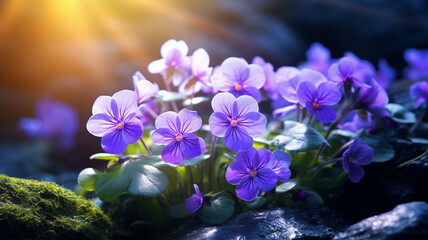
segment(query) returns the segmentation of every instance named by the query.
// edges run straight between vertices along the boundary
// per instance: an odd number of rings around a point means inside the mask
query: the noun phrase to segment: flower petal
[[[243,151],[247,150],[252,147],[253,143],[253,138],[249,136],[245,129],[241,127],[237,126],[236,127],[230,126],[229,126],[226,131],[224,140],[225,144],[231,151],[236,152]]]
[[[190,213],[194,213],[199,209],[200,209],[203,203],[203,199],[198,196],[195,194],[194,193],[191,197],[187,198],[185,203],[185,207]]]
[[[148,65],[148,71],[152,74],[158,74],[163,72],[166,71],[167,67],[165,59],[160,59],[152,62]]]
[[[164,147],[161,153],[162,160],[165,162],[170,163],[175,165],[179,165],[180,164],[184,161],[184,157],[181,151],[180,146],[180,142],[176,141],[173,141]]]
[[[320,122],[326,123],[334,121],[337,117],[337,115],[334,109],[335,108],[333,108],[329,106],[322,106],[316,109],[315,110],[312,106],[312,104],[307,104],[306,107],[310,113],[318,118]]]
[[[310,104],[312,105],[314,99],[318,98],[318,92],[314,84],[308,81],[304,81],[299,83],[297,90],[297,95],[299,103],[303,106]]]
[[[253,97],[247,96],[241,96],[236,99],[238,110],[239,114],[238,112],[237,116],[234,114],[237,118],[238,117],[242,116],[250,112],[257,112],[259,111],[259,107],[257,102]]]
[[[180,142],[180,147],[182,154],[184,157],[193,158],[197,157],[203,154],[206,148],[206,145],[203,139],[197,136],[196,134],[192,133],[188,133],[183,136],[183,141]]]
[[[233,107],[234,102],[235,104],[236,98],[230,93],[217,93],[213,98],[211,102],[212,107],[214,112],[222,112],[228,116],[228,117],[232,117]]]
[[[230,119],[222,112],[215,112],[210,116],[209,120],[209,124],[211,132],[216,136],[220,137],[224,137],[228,128],[230,124]]]
[[[259,192],[259,190],[253,178],[251,177],[246,177],[244,178],[243,178],[236,188],[236,192],[238,197],[244,200],[249,201],[254,200],[257,196]]]
[[[95,101],[92,108],[92,113],[93,115],[102,113],[108,115],[112,118],[113,118],[117,119],[118,115],[118,109],[116,101],[111,97],[109,96],[99,96]]]
[[[176,125],[177,115],[178,114],[172,111],[168,111],[168,112],[163,113],[156,118],[155,122],[155,126],[157,129],[162,128],[167,128],[171,129],[175,133],[179,133],[178,128]]]
[[[261,169],[267,167],[268,165],[272,165],[272,164],[274,161],[274,157],[271,151],[268,150],[264,148],[261,148],[257,150],[257,154],[255,155],[258,157],[254,157],[253,163],[256,169]]]
[[[99,113],[90,117],[87,123],[86,127],[89,133],[90,133],[95,136],[100,137],[104,136],[106,133],[116,128],[115,124],[116,124],[115,120],[110,117],[110,116],[103,113]]]
[[[123,141],[127,144],[132,144],[138,141],[142,135],[143,133],[143,125],[139,119],[135,117],[131,120],[127,121],[124,125],[124,127],[121,132]]]
[[[263,168],[257,171],[257,175],[254,178],[255,183],[258,188],[263,191],[267,191],[272,190],[275,186],[277,182],[277,176],[271,169],[267,168]]]
[[[123,141],[121,131],[116,129],[114,130],[109,132],[102,137],[101,141],[101,145],[104,151],[111,154],[119,154],[123,153],[126,149],[128,145]]]
[[[182,109],[178,114],[181,124],[180,128],[182,134],[190,133],[199,130],[202,125],[202,120],[200,116],[199,117],[196,111],[190,111],[187,109]]]
[[[230,92],[237,98],[243,96],[250,96],[256,100],[256,102],[260,102],[262,97],[262,96],[259,89],[256,88],[251,86],[244,86],[241,90],[237,90],[233,88]]]
[[[352,72],[354,71],[354,67],[353,60],[348,57],[344,57],[340,59],[338,63],[338,69],[341,75],[345,77],[353,73]]]
[[[349,167],[349,178],[352,182],[357,183],[358,183],[365,174],[365,172],[363,168],[356,164],[350,164]]]
[[[322,103],[323,105],[327,105],[331,106],[337,104],[340,100],[342,96],[342,95],[337,85],[331,82],[322,82],[318,87],[319,99]]]
[[[298,86],[300,82],[300,78],[298,74],[298,72],[292,72],[291,76],[289,77],[280,78],[281,75],[278,74],[279,81],[278,79],[277,83],[278,91],[283,98],[292,103],[296,103],[298,102],[297,91]]]
[[[244,151],[240,151],[237,155],[234,161],[240,163],[243,167],[244,168],[248,170],[244,170],[247,172],[252,169],[255,169],[257,165],[257,164],[254,163],[257,162],[257,163],[260,161],[258,156],[257,151],[254,147],[252,147],[249,149]]]
[[[168,144],[176,138],[175,134],[171,129],[167,128],[159,128],[153,132],[151,136],[153,143],[161,145],[166,145]]]
[[[245,165],[240,162],[232,162],[228,167],[226,171],[225,177],[228,182],[229,183],[233,185],[237,185],[244,177],[248,176],[248,169]]]
[[[249,136],[256,136],[260,135],[264,133],[266,128],[266,119],[264,115],[258,112],[249,112],[241,117],[238,121],[238,125],[246,130]]]
[[[248,78],[243,81],[244,85],[253,87],[257,89],[260,89],[264,85],[266,80],[265,73],[262,67],[258,65],[254,64],[249,64],[251,65],[248,65],[249,70],[249,74]]]
[[[130,90],[123,90],[116,93],[111,97],[116,101],[118,109],[118,117],[121,121],[122,120],[127,117],[127,115],[134,113],[136,114],[138,111],[138,109],[137,96],[135,92]]]

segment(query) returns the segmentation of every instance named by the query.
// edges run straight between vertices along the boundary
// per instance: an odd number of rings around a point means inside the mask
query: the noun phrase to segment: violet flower
[[[330,122],[336,119],[337,115],[333,107],[330,106],[337,104],[341,98],[341,92],[334,83],[328,82],[323,82],[318,85],[318,87],[313,83],[309,81],[304,81],[299,84],[297,91],[298,100],[301,105],[306,107],[309,113],[317,117],[321,122],[326,123]]]
[[[191,95],[197,93],[205,86],[210,87],[211,85],[210,79],[211,77],[212,69],[213,68],[209,67],[210,59],[208,54],[205,49],[199,48],[192,54],[191,61],[191,76],[182,83],[179,87],[179,92],[185,95]]]
[[[113,154],[119,154],[124,152],[129,144],[132,144],[138,141],[142,135],[143,131],[143,125],[137,117],[138,108],[137,103],[137,94],[133,91],[127,90],[123,90],[116,93],[111,97],[107,96],[99,96],[94,103],[92,110],[92,115],[88,121],[86,126],[88,131],[93,135],[98,137],[102,137],[101,141],[101,145],[104,151]]]
[[[163,149],[161,153],[162,160],[175,165],[179,165],[184,161],[185,157],[190,158],[194,158],[202,155],[206,148],[206,145],[203,139],[197,136],[194,132],[200,129],[202,124],[202,119],[198,116],[196,111],[190,111],[186,109],[182,109],[178,114],[171,111],[163,113],[156,119],[155,124],[156,129],[151,136],[154,144],[166,145]]]
[[[224,137],[225,145],[232,151],[236,152],[244,150],[247,150],[253,146],[253,136],[261,135],[265,131],[266,125],[266,118],[259,112],[259,107],[255,99],[249,96],[242,96],[235,98],[231,93],[218,93],[212,100],[212,107],[214,112],[209,119],[209,124],[211,131],[215,136]]]
[[[197,184],[193,184],[195,190],[195,194],[194,194],[190,197],[186,199],[185,206],[186,210],[193,214],[194,213],[202,207],[203,203],[203,197],[201,193]]]
[[[148,71],[153,74],[160,74],[169,81],[173,80],[172,81],[173,85],[176,86],[180,85],[188,76],[190,72],[190,59],[186,56],[188,52],[188,47],[186,43],[182,40],[178,41],[171,39],[162,45],[160,52],[161,52],[162,59],[156,60],[152,62],[148,65]]]
[[[262,58],[258,56],[257,56],[253,58],[252,63],[258,65],[263,68],[265,74],[265,78],[266,80],[264,85],[263,88],[270,99],[277,99],[278,97],[278,93],[276,81],[276,76],[273,65],[271,63],[267,62]]]
[[[307,62],[302,65],[301,68],[309,68],[317,71],[320,72],[326,76],[328,75],[328,70],[331,64],[331,55],[330,50],[325,47],[321,44],[316,42],[315,44],[314,42],[306,52]]]
[[[357,62],[349,57],[342,57],[338,62],[333,64],[328,70],[328,74],[330,81],[334,82],[339,85],[343,85],[348,84],[354,87],[360,87],[365,86],[364,80],[365,80],[364,76],[365,72],[364,69],[357,69]]]
[[[383,87],[378,84],[376,80],[371,79],[367,87],[361,87],[358,93],[358,97],[355,104],[355,109],[363,109],[368,111],[372,113],[377,116],[387,117],[389,114],[387,110],[385,109],[385,105],[390,101],[387,94]]]
[[[139,111],[137,114],[137,118],[144,124],[150,124],[152,125],[154,120],[155,120],[159,113],[159,110],[157,106],[157,102],[156,100],[152,100],[150,101],[139,105]]]
[[[136,92],[138,101],[138,105],[148,101],[159,91],[159,87],[156,83],[152,83],[145,78],[141,72],[137,71],[133,76],[134,91]]]
[[[410,86],[410,95],[413,99],[417,99],[415,106],[415,108],[417,108],[421,106],[423,104],[427,102],[428,102],[428,81],[422,81],[415,83]]]
[[[384,89],[388,89],[395,78],[396,76],[396,70],[388,65],[388,63],[385,59],[381,59],[378,63],[378,69],[379,69],[376,75],[376,80],[378,81],[379,85],[383,87]]]
[[[285,152],[278,150],[273,151],[274,161],[269,161],[267,165],[267,167],[271,168],[272,170],[277,176],[279,181],[283,182],[287,181],[290,178],[291,174],[289,167],[291,163],[291,159],[289,155]]]
[[[75,137],[79,129],[79,121],[77,112],[73,107],[67,104],[47,98],[43,98],[37,102],[35,112],[37,118],[21,118],[19,121],[20,128],[33,138],[46,138],[58,141],[60,146],[66,149],[73,148],[75,141]]]
[[[349,179],[355,183],[359,182],[364,175],[365,174],[364,170],[360,165],[367,165],[371,163],[373,159],[374,153],[374,149],[369,146],[365,144],[361,144],[360,139],[356,138],[349,148],[344,153],[342,157],[342,164],[345,171],[349,173]]]
[[[228,57],[221,65],[221,71],[215,72],[211,79],[213,87],[219,91],[232,93],[236,97],[244,95],[248,95],[253,97],[257,102],[261,102],[261,94],[259,89],[263,87],[265,82],[265,74],[263,69],[259,66],[255,64],[249,64],[244,60],[239,58],[233,57]]]
[[[421,50],[413,49],[407,49],[404,53],[404,57],[408,64],[409,64],[409,68],[408,68],[404,70],[404,74],[408,79],[415,80],[419,80],[422,78],[428,77],[428,49]]]
[[[278,179],[277,175],[270,167],[273,163],[274,159],[273,154],[269,151],[263,148],[257,150],[253,147],[246,151],[242,151],[238,153],[235,160],[227,169],[225,177],[228,182],[233,185],[237,185],[236,190],[237,196],[243,200],[250,201],[256,198],[260,190],[264,191],[268,191],[274,188]]]

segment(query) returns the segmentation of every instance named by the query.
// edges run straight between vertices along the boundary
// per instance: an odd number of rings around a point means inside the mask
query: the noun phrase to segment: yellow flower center
[[[231,123],[232,126],[236,126],[238,122],[236,121],[238,120],[232,120]]]
[[[255,172],[251,172],[251,176],[254,177],[258,174]]]
[[[242,90],[242,85],[241,84],[237,84],[235,87],[235,90],[239,91]]]
[[[124,128],[124,124],[122,123],[120,123],[115,126],[119,129],[123,129]]]
[[[182,141],[183,139],[183,137],[179,135],[180,136],[176,136],[176,140],[178,141]]]
[[[352,163],[355,161],[355,158],[353,157],[348,161]]]

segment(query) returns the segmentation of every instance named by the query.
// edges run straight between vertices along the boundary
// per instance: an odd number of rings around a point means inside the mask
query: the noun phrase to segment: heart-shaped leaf
[[[416,115],[403,106],[398,104],[392,103],[390,103],[386,105],[385,108],[390,114],[390,116],[394,121],[405,124],[411,124],[416,122]]]
[[[285,182],[280,184],[281,185],[276,186],[275,191],[277,193],[283,193],[288,191],[295,187],[300,181],[299,179],[289,179],[289,180]]]
[[[234,201],[224,196],[220,196],[220,197],[216,199],[211,202],[211,206],[204,204],[201,211],[199,215],[199,218],[204,222],[213,225],[217,225],[223,223],[233,215],[235,209],[234,206]]]
[[[301,123],[293,121],[284,121],[284,131],[279,135],[275,137],[272,141],[272,146],[276,147],[282,150],[296,152],[301,152],[310,150],[318,148],[324,144],[330,147],[330,146],[326,139],[317,131],[311,127],[305,125]]]

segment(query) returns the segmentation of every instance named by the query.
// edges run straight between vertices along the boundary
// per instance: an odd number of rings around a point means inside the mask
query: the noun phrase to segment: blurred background
[[[369,60],[376,65],[379,58],[384,58],[400,73],[406,64],[403,58],[403,51],[408,48],[428,49],[428,2],[424,0],[298,0],[275,0],[271,1],[255,0],[221,0],[215,1],[199,0],[0,0],[0,107],[1,111],[0,126],[0,172],[13,176],[52,180],[66,186],[75,184],[77,173],[85,167],[94,167],[97,163],[88,159],[90,155],[101,151],[100,139],[89,134],[85,127],[87,119],[91,116],[91,108],[94,101],[99,95],[110,95],[122,89],[133,89],[132,76],[138,69],[149,79],[160,83],[160,76],[148,74],[147,67],[149,63],[160,58],[160,46],[169,39],[184,40],[190,48],[190,54],[198,48],[205,48],[211,56],[211,66],[216,66],[229,56],[244,57],[250,62],[254,56],[261,56],[275,66],[296,65],[306,59],[305,52],[313,42],[319,42],[330,49],[333,58],[340,58],[345,51],[351,51],[361,58]],[[24,117],[34,117],[36,104],[39,99],[48,97],[68,104],[77,109],[79,126],[74,147],[64,150],[52,149],[50,143],[29,138],[18,127],[19,120]]]

